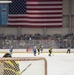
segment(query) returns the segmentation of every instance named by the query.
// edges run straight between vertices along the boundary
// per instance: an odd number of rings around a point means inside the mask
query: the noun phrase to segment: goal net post
[[[0,58],[0,75],[47,75],[47,62],[46,59],[42,57],[12,57],[12,58]],[[10,63],[14,61],[17,63],[13,65],[13,63]],[[18,64],[18,67],[17,64]],[[16,67],[14,68],[14,67]],[[15,68],[17,68],[15,69]],[[14,69],[13,68],[14,68]],[[16,71],[15,71],[16,70]]]

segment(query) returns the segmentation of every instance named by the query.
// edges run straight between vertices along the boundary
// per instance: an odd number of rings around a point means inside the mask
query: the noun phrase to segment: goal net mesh
[[[0,75],[47,75],[47,62],[45,58],[41,57],[22,57],[18,58],[16,57],[14,58],[0,58]]]

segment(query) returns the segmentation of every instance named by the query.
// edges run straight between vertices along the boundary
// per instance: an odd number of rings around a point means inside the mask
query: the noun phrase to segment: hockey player
[[[5,61],[2,61],[0,64],[0,75],[20,75],[20,71],[18,62],[13,60],[9,60]],[[11,58],[12,57],[10,53],[6,53],[3,57],[4,58]]]
[[[70,55],[71,51],[70,46],[69,48],[68,46],[67,53],[69,53]]]
[[[13,46],[11,46],[10,51],[9,49],[11,56],[13,51]]]
[[[34,56],[36,56],[36,46],[34,46],[33,49]]]
[[[37,47],[38,53],[39,56],[40,54],[40,46]]]
[[[41,54],[43,51],[43,45],[40,46]]]
[[[53,47],[49,48],[49,56],[51,56],[52,52],[52,48]]]

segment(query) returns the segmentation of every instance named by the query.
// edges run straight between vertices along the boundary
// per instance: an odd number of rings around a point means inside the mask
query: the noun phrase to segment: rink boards
[[[13,52],[16,53],[32,53],[34,51],[31,49],[27,49],[29,50],[25,49],[13,49]],[[55,53],[66,53],[67,51],[67,49],[52,49],[52,52]],[[0,49],[0,53],[4,53],[9,52],[9,49]],[[48,50],[50,49],[43,49],[43,53],[48,53]],[[71,49],[71,53],[74,53],[74,49]]]

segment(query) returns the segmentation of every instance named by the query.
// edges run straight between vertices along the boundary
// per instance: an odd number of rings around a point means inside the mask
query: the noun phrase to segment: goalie
[[[7,60],[9,61],[4,61],[0,62],[0,75],[20,75],[20,71],[18,62],[13,60]],[[12,57],[11,54],[7,53],[2,57],[4,58],[8,58]]]

